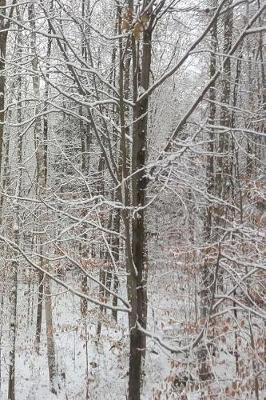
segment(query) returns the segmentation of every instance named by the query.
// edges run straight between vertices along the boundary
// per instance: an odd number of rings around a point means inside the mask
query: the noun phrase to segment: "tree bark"
[[[213,284],[213,266],[209,259],[210,255],[210,251],[213,239],[213,205],[212,203],[207,206],[205,215],[203,236],[204,238],[204,243],[206,247],[203,264],[201,271],[201,283],[202,287],[200,293],[200,313],[201,319],[205,322],[208,317],[211,307],[211,291]],[[207,193],[210,195],[215,195],[215,174],[214,165],[215,143],[215,129],[214,129],[216,114],[216,84],[214,83],[210,88],[209,96],[210,104],[208,123],[209,127],[209,141],[207,151],[208,152],[206,168],[206,175]],[[215,20],[211,28],[210,33],[211,52],[209,72],[210,80],[215,75],[217,66],[217,46],[218,42],[217,33],[217,20]],[[207,348],[203,345],[199,351],[199,376],[202,381],[209,379],[210,375],[207,358],[208,354]],[[217,6],[217,0],[212,0],[210,6],[215,9]]]
[[[10,343],[11,347],[9,357],[9,372],[8,395],[8,400],[15,400],[16,397],[15,392],[15,383],[16,361],[16,352],[17,330],[17,312],[18,290],[18,260],[13,260],[11,269],[12,271],[11,283],[12,285],[10,295],[10,304],[11,308],[10,313]],[[18,127],[17,136],[17,152],[16,157],[17,169],[17,181],[16,185],[14,219],[13,224],[14,240],[17,245],[19,245],[20,214],[20,207],[17,199],[21,196],[22,178],[23,140],[23,138],[20,134],[20,128],[22,121],[22,101],[21,103],[22,95],[22,72],[19,65],[17,69],[18,79],[18,102],[19,106],[17,110],[17,121]],[[22,50],[23,46],[22,39],[22,31],[20,26],[17,33],[18,39],[18,46],[17,57],[22,59]],[[18,255],[15,251],[14,258],[18,257]],[[20,21],[20,16],[18,13],[18,18]]]
[[[42,123],[41,119],[38,115],[40,112],[40,80],[38,68],[38,63],[36,43],[36,27],[35,20],[36,18],[34,4],[32,0],[28,6],[28,14],[31,30],[30,41],[31,39],[32,62],[31,60],[32,68],[34,73],[32,78],[33,84],[33,90],[36,101],[35,112],[36,116],[34,127],[34,138],[36,158],[37,176],[36,193],[37,197],[42,194],[44,189],[43,185],[46,181],[45,172],[45,168],[43,167],[44,159],[44,147],[41,139],[42,133]],[[40,350],[42,320],[43,298],[43,292],[44,288],[43,283],[44,278],[43,273],[39,272],[38,275],[38,285],[37,308],[36,330],[35,337],[35,349],[38,354]],[[35,242],[39,248],[38,250],[41,251],[41,239],[38,235]]]
[[[135,105],[133,111],[133,132],[132,155],[132,202],[135,210],[132,219],[132,245],[133,267],[131,271],[130,288],[131,296],[130,301],[132,309],[131,317],[130,338],[129,382],[128,400],[139,400],[140,396],[142,367],[142,360],[144,359],[146,347],[146,337],[141,330],[138,329],[138,324],[145,329],[147,320],[147,270],[146,237],[145,216],[146,192],[148,180],[146,176],[147,148],[148,118],[148,102],[149,98],[147,97]],[[139,44],[136,37],[132,36],[133,59],[133,97],[135,102],[140,90],[147,90],[149,86],[151,59],[151,50],[152,26],[150,22],[148,26],[143,32],[142,47],[142,54],[140,65],[138,65],[138,52]],[[152,11],[151,7],[146,11],[148,18],[151,18]],[[144,1],[143,6],[143,11],[148,5],[149,1]]]
[[[50,386],[52,393],[57,394],[59,388],[56,362],[55,351],[54,331],[53,327],[52,306],[52,301],[50,283],[50,278],[45,278],[44,290],[45,302],[46,329],[47,345],[47,350],[48,366]]]
[[[1,175],[2,162],[3,150],[4,124],[5,115],[4,111],[5,103],[5,61],[6,55],[7,37],[7,33],[5,21],[5,14],[6,0],[1,0],[0,3],[1,8],[0,11],[0,177]]]

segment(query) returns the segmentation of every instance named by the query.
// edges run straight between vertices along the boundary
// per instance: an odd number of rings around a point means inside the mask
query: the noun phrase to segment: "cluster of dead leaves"
[[[145,14],[141,15],[138,19],[134,20],[133,15],[132,9],[128,7],[129,8],[126,8],[123,14],[121,24],[121,30],[124,32],[131,32],[134,37],[136,40],[140,40],[142,33],[147,29],[150,18],[149,15]]]

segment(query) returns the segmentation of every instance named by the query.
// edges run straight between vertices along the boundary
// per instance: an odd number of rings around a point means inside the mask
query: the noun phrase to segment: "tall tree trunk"
[[[213,261],[209,259],[211,253],[211,249],[213,238],[213,205],[209,204],[206,210],[206,214],[204,222],[204,230],[203,235],[206,248],[203,266],[201,270],[201,282],[202,288],[200,292],[201,299],[200,308],[200,313],[202,321],[206,321],[210,311],[211,305],[211,289],[213,289]],[[209,97],[210,105],[208,123],[209,135],[208,152],[206,170],[207,193],[210,195],[214,195],[215,181],[214,160],[215,148],[215,129],[214,129],[216,114],[216,86],[215,84],[210,87]],[[217,34],[217,21],[215,21],[211,29],[210,34],[211,51],[209,73],[210,79],[215,75],[217,64],[217,45],[218,41]],[[199,352],[199,376],[201,380],[209,379],[210,375],[207,359],[208,353],[206,346],[202,346]],[[217,0],[212,0],[210,6],[215,9],[217,6]]]
[[[6,64],[6,56],[7,44],[8,32],[12,19],[14,11],[14,7],[16,3],[16,0],[12,0],[12,4],[7,4],[6,0],[0,0],[0,95],[0,155],[0,178],[2,174],[3,144],[4,134],[5,118],[5,114],[4,110],[5,106],[5,95],[6,89],[5,91],[6,74],[5,70]],[[6,21],[5,18],[8,12],[8,18]]]
[[[45,309],[46,327],[47,349],[47,353],[49,376],[51,391],[56,394],[60,388],[58,380],[58,373],[56,364],[55,349],[55,343],[53,331],[53,314],[52,310],[51,283],[49,278],[44,283]],[[43,132],[40,144],[40,155],[41,161],[39,175],[39,181],[40,189],[44,194],[46,191],[48,176],[48,133],[49,129],[47,116],[44,117]],[[49,110],[47,105],[49,94],[49,81],[50,73],[48,64],[47,66],[45,88],[45,111]],[[47,50],[47,59],[49,63],[52,47],[52,39],[48,37]],[[48,19],[48,34],[52,33],[50,22]],[[50,11],[53,11],[53,0],[50,0]],[[47,263],[45,268],[49,269],[49,265]],[[42,259],[40,263],[44,263]]]
[[[5,61],[6,55],[7,37],[7,33],[5,21],[6,5],[6,0],[0,0],[0,44],[0,91],[1,95],[0,98],[0,177],[1,175],[2,162],[3,150],[4,124],[5,114],[4,115],[5,99]]]
[[[222,200],[229,200],[230,194],[231,181],[232,167],[230,149],[231,137],[230,133],[231,121],[231,112],[230,108],[231,94],[231,60],[229,57],[224,64],[221,84],[222,88],[220,100],[221,104],[220,125],[225,128],[219,135],[219,141],[218,150],[219,156],[217,162],[216,187],[216,195]],[[230,52],[232,45],[233,21],[233,10],[230,6],[232,5],[232,0],[228,0],[226,4],[228,8],[224,15],[223,34],[223,54],[225,55]],[[226,210],[224,205],[220,204],[217,209],[217,225],[216,230],[219,239],[220,228],[225,227],[225,221],[228,217],[228,206]]]
[[[146,337],[141,328],[146,328],[147,310],[147,265],[146,246],[145,217],[146,191],[148,181],[146,176],[147,148],[148,116],[148,97],[141,101],[137,101],[138,95],[140,88],[147,90],[149,86],[149,82],[151,61],[151,50],[152,26],[151,21],[143,32],[142,47],[142,54],[139,66],[138,63],[138,51],[139,45],[137,37],[132,36],[133,62],[133,96],[135,104],[133,111],[133,132],[132,155],[132,202],[135,210],[132,219],[132,247],[133,265],[131,270],[130,283],[130,301],[132,309],[131,317],[130,340],[129,381],[129,391],[128,389],[129,400],[139,400],[140,396],[142,367],[142,360],[144,359],[146,347]],[[152,6],[146,12],[148,18],[152,19]],[[143,11],[147,8],[149,1],[143,1]]]
[[[4,136],[4,130],[5,116],[4,112],[5,104],[5,60],[6,56],[7,36],[7,32],[5,28],[5,22],[4,18],[5,14],[6,0],[0,0],[0,7],[1,5],[0,14],[0,94],[1,92],[0,99],[0,180],[3,192],[5,190],[6,182],[6,178],[7,168],[3,168],[5,169],[3,176],[2,175],[2,164],[6,165],[8,162],[8,157],[4,161],[4,150],[3,146]],[[4,294],[2,289],[1,300],[1,315],[0,352],[0,390],[1,392],[2,378],[2,344],[3,322],[3,316]],[[0,224],[2,227],[3,217],[3,211],[4,197],[1,193],[0,200]],[[4,278],[2,284],[4,286]],[[11,386],[10,390],[13,391]]]
[[[44,157],[43,150],[43,146],[41,142],[42,130],[42,123],[41,119],[38,115],[40,112],[40,80],[38,68],[38,63],[36,43],[36,27],[35,20],[36,18],[34,6],[34,2],[32,0],[28,6],[28,16],[30,24],[31,30],[31,46],[32,68],[34,73],[32,78],[33,82],[33,90],[36,102],[35,111],[36,118],[34,128],[34,138],[36,158],[37,170],[37,175],[36,194],[38,198],[43,190],[42,186],[44,182],[41,178],[42,169],[42,165]],[[38,354],[40,350],[42,319],[43,293],[44,287],[43,283],[44,277],[42,272],[38,272],[38,285],[37,308],[36,330],[35,339],[35,349]],[[36,243],[39,253],[41,250],[41,239],[38,235],[36,239]]]
[[[89,123],[86,123],[81,120],[80,119],[81,141],[82,157],[81,166],[82,172],[85,177],[89,173],[90,161],[89,153],[91,144],[91,128]],[[82,0],[82,8],[81,15],[84,22],[83,25],[83,33],[86,37],[82,36],[81,39],[82,57],[87,63],[88,57],[88,50],[90,30],[89,26],[90,22],[90,0]],[[88,303],[86,299],[81,299],[81,315],[85,318],[87,314]],[[83,275],[81,279],[81,289],[83,293],[87,293],[87,276]],[[87,249],[84,249],[82,244],[81,247],[81,251],[84,257],[87,253]],[[79,110],[81,117],[83,113],[82,106]],[[88,395],[88,389],[87,387],[86,396]],[[85,329],[87,332],[87,325]],[[87,345],[87,339],[86,341],[86,347]]]
[[[53,330],[52,300],[51,295],[50,280],[44,277],[41,273],[38,278],[42,286],[39,288],[38,301],[36,337],[36,342],[37,352],[39,349],[42,318],[42,310],[43,292],[45,297],[46,336],[47,338],[47,352],[49,376],[51,391],[56,394],[59,389],[55,356],[55,344]],[[43,197],[46,191],[48,171],[47,156],[48,120],[44,121],[43,131],[42,128],[42,122],[39,113],[39,101],[41,97],[40,90],[40,81],[38,67],[38,60],[35,53],[33,54],[32,63],[34,73],[33,78],[33,88],[37,103],[35,110],[36,117],[34,135],[36,150],[37,178],[37,196]],[[31,41],[32,49],[36,50],[36,33],[34,0],[28,5],[29,17],[32,31],[31,34]],[[48,263],[45,263],[42,255],[44,251],[43,238],[39,237],[39,243],[40,261],[41,265],[44,269],[49,267]],[[47,58],[49,61],[51,50],[51,39],[48,37]],[[47,109],[48,87],[46,86],[45,91],[46,99],[46,111]],[[48,33],[51,33],[50,23],[48,20]],[[49,70],[46,75],[46,85],[49,78]],[[50,11],[53,6],[53,1],[50,2]],[[45,279],[45,283],[43,283],[43,279]]]
[[[126,264],[126,269],[128,274],[127,283],[128,297],[130,300],[131,292],[130,278],[132,267],[131,231],[130,233],[131,216],[127,208],[130,203],[130,188],[127,179],[130,173],[129,149],[127,136],[129,138],[129,122],[128,107],[125,103],[125,99],[128,99],[129,94],[130,68],[132,56],[132,40],[129,36],[124,49],[124,41],[120,35],[119,44],[119,73],[118,77],[119,97],[119,119],[121,134],[117,150],[118,178],[121,183],[120,188],[116,191],[115,195],[119,201],[123,204],[123,208],[121,211],[117,211],[114,217],[114,230],[118,232],[118,228],[120,231],[120,217],[122,218],[124,225],[126,240],[125,248]],[[122,7],[118,7],[117,11],[118,27],[118,34],[122,35],[123,12],[124,12]],[[132,21],[133,11],[133,1],[129,0],[126,11],[129,25]],[[119,258],[119,239],[117,235],[113,240],[115,257]],[[129,329],[131,326],[130,319],[131,317],[129,314]],[[117,318],[116,311],[112,314]],[[114,298],[114,303],[118,300]]]
[[[42,122],[39,116],[35,122],[34,135],[36,150],[37,176],[37,182],[36,193],[38,197],[47,184],[48,164],[47,152],[48,134],[48,118],[47,114],[48,110],[49,83],[48,82],[50,75],[49,71],[50,67],[47,63],[47,68],[45,76],[44,103],[43,112],[44,110],[43,123],[43,129],[42,126]],[[32,57],[32,68],[35,73],[33,76],[33,89],[36,100],[40,99],[40,82],[38,64],[36,42],[36,30],[34,1],[29,4],[29,18],[32,31],[31,32],[31,47],[33,52]],[[35,343],[37,353],[39,353],[40,349],[43,314],[44,276],[43,272],[38,272],[38,290],[37,313]],[[48,36],[46,58],[48,64],[49,62],[51,53],[52,41],[51,37]],[[53,10],[53,0],[50,0],[50,10]],[[48,22],[48,34],[51,34],[51,28]],[[41,111],[37,105],[35,112],[37,114]],[[42,245],[37,237],[37,241],[40,247]],[[44,186],[42,190],[42,185]]]
[[[16,360],[17,323],[17,312],[18,290],[18,261],[14,260],[12,263],[12,274],[11,283],[12,285],[10,293],[10,341],[9,370],[8,396],[8,400],[15,400],[16,397],[15,392],[15,382]],[[23,137],[20,133],[22,118],[22,104],[21,100],[22,96],[22,79],[21,70],[18,66],[17,70],[18,76],[18,102],[19,106],[17,110],[17,122],[18,126],[17,137],[17,154],[16,158],[18,171],[17,172],[17,180],[15,198],[15,209],[13,225],[14,239],[15,243],[19,246],[20,214],[19,216],[20,209],[18,199],[21,195],[22,178]],[[17,33],[17,55],[20,60],[22,57],[22,50],[23,46],[22,37],[22,31],[20,26]],[[14,258],[18,257],[18,255],[15,251]],[[20,20],[20,16],[18,11],[18,20]]]
[[[243,221],[243,212],[242,193],[240,177],[239,152],[239,147],[233,139],[232,142],[232,151],[234,159],[233,163],[232,180],[234,182],[233,201],[235,205],[239,207],[239,219],[242,225]],[[233,107],[231,122],[232,128],[235,128],[236,124],[236,115],[235,110],[237,106],[239,98],[238,88],[239,88],[241,72],[242,52],[240,52],[239,58],[236,63],[236,70],[234,82],[232,103]],[[235,329],[234,337],[235,341],[234,346],[234,350],[236,370],[236,375],[239,376],[239,360],[238,337],[238,333]],[[234,317],[236,321],[238,317],[237,306],[234,302]],[[234,298],[237,292],[235,289],[234,294]],[[234,220],[236,214],[234,209]]]

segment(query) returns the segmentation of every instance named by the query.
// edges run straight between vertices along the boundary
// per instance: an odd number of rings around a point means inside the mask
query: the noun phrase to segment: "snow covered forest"
[[[266,68],[266,0],[0,0],[0,400],[7,400],[266,400]]]

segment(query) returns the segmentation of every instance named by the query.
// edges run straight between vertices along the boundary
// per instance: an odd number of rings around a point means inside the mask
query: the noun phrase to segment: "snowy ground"
[[[56,353],[61,389],[57,396],[50,393],[48,375],[45,332],[45,322],[43,321],[40,355],[35,354],[34,347],[36,312],[37,286],[29,288],[27,284],[21,283],[19,287],[18,312],[18,332],[16,349],[16,394],[18,400],[85,400],[87,375],[86,346],[87,342],[88,378],[89,399],[118,400],[126,399],[128,362],[129,358],[127,316],[120,313],[118,323],[113,321],[109,312],[101,316],[102,326],[101,336],[97,340],[96,333],[99,316],[99,308],[90,305],[86,323],[80,317],[80,300],[54,283],[52,287],[54,334],[56,345]],[[235,335],[226,329],[226,341],[220,349],[213,365],[214,380],[211,385],[200,386],[194,381],[197,368],[195,353],[191,353],[188,357],[174,355],[161,348],[151,339],[147,340],[147,353],[145,363],[145,374],[143,378],[143,400],[172,400],[176,399],[199,400],[215,399],[220,400],[235,398],[242,400],[256,399],[250,393],[249,386],[253,382],[248,373],[243,375],[243,382],[248,390],[242,392],[234,381],[235,369],[235,358],[228,351]],[[189,332],[194,323],[193,302],[188,287],[180,291],[176,271],[170,269],[163,272],[159,270],[150,274],[151,278],[150,286],[157,289],[149,293],[149,330],[169,343],[174,342],[176,347],[189,340]],[[1,400],[7,400],[8,356],[8,318],[7,305],[5,305],[1,352],[1,371],[2,375]],[[192,381],[184,388],[176,383],[176,377],[185,372],[192,377]],[[243,367],[251,369],[248,358],[245,359]],[[90,287],[91,293],[97,297],[97,288]],[[181,335],[187,328],[187,334]]]

